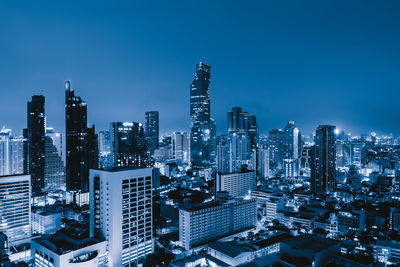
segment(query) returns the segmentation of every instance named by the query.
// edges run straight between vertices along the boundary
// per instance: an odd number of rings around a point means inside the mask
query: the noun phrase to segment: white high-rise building
[[[185,163],[189,161],[189,141],[188,134],[185,132],[174,132],[172,136],[172,140],[173,144],[172,143],[173,153],[174,159]]]
[[[262,147],[264,148],[260,148],[259,153],[259,159],[258,157],[259,165],[258,163],[260,175],[265,178],[268,178],[269,176],[269,156],[270,152],[268,147]]]
[[[111,168],[106,170],[90,170],[90,235],[99,238],[104,238],[107,242],[107,249],[109,256],[109,261],[110,266],[130,266],[130,264],[136,264],[140,259],[153,252],[154,248],[152,232],[152,168]]]
[[[0,231],[7,235],[10,246],[18,244],[31,236],[31,208],[30,204],[31,192],[31,185],[30,183],[31,179],[30,175],[10,175],[6,176],[0,176]]]

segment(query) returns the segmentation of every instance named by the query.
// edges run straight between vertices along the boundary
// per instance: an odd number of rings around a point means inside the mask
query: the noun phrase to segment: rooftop
[[[302,235],[294,238],[283,241],[283,243],[289,246],[293,249],[300,250],[307,252],[311,254],[316,254],[326,249],[336,245],[340,243],[340,242],[335,240],[322,238],[317,236],[306,234],[307,235]]]

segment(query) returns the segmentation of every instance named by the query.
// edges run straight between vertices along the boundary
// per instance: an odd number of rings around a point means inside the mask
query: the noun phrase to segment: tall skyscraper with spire
[[[34,196],[42,194],[45,186],[45,178],[44,180],[45,172],[45,97],[42,95],[33,95],[31,101],[28,101],[27,106],[27,158],[28,162],[27,164],[28,172],[31,176],[32,193]]]
[[[96,140],[90,140],[90,138],[95,138],[98,136],[94,134],[94,127],[90,131],[87,126],[87,104],[80,97],[75,95],[75,91],[70,87],[70,83],[68,80],[65,85],[65,93],[66,101],[65,105],[66,111],[66,182],[67,190],[72,191],[78,191],[80,190],[84,192],[88,191],[88,184],[89,168],[94,168],[98,166],[90,166],[92,162],[94,164],[98,163],[98,160],[89,159],[89,157],[99,157],[91,152],[91,144],[96,143]]]
[[[201,62],[196,65],[196,72],[190,90],[190,108],[191,122],[190,145],[191,164],[193,168],[199,168],[209,166],[214,162],[216,151],[216,126],[215,122],[210,115],[210,96],[209,92],[210,74],[210,66]]]

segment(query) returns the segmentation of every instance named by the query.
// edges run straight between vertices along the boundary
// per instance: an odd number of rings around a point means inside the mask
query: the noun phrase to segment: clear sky
[[[219,133],[226,131],[226,112],[233,106],[241,106],[247,111],[256,115],[261,132],[284,126],[288,120],[294,120],[301,131],[308,134],[320,124],[331,123],[357,134],[372,131],[400,134],[400,1],[297,1],[243,1],[215,1],[170,0],[162,1],[0,1],[0,126],[5,125],[19,132],[26,124],[26,103],[33,94],[44,94],[46,98],[47,125],[55,127],[59,131],[64,131],[64,82],[71,79],[71,85],[87,103],[89,122],[96,124],[97,129],[106,129],[111,121],[144,121],[144,111],[160,110],[160,131],[187,130],[189,126],[189,89],[198,60],[212,65],[211,98],[211,114],[216,119]]]

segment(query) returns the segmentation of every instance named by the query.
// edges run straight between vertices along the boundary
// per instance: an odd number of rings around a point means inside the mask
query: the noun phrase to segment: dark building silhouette
[[[216,128],[215,121],[210,116],[210,97],[209,93],[210,73],[210,66],[201,62],[196,65],[196,73],[190,89],[190,107],[191,123],[190,148],[191,164],[193,168],[197,168],[210,166],[214,162],[216,154]]]
[[[99,167],[99,151],[98,134],[96,134],[95,129],[95,125],[93,125],[87,129],[88,133],[88,163],[89,169],[95,169]]]
[[[66,81],[66,102],[65,106],[66,110],[66,182],[67,190],[72,191],[76,191],[80,190],[84,192],[88,191],[88,182],[89,168],[98,166],[91,166],[91,161],[98,162],[98,155],[92,156],[91,160],[88,159],[91,157],[89,131],[87,125],[87,104],[79,96],[75,96],[75,92],[70,86],[70,82]],[[93,129],[92,138],[94,133],[94,127]]]
[[[284,132],[280,129],[274,129],[269,132],[268,139],[269,154],[270,164],[270,168],[275,170],[277,169],[281,169],[284,155]]]
[[[312,150],[311,179],[311,189],[314,196],[321,197],[325,197],[327,193],[336,188],[336,150],[335,141],[336,143],[335,128],[337,127],[330,125],[320,125],[317,129],[315,134],[314,141],[314,145]]]
[[[143,167],[152,166],[151,157],[147,148],[145,135],[142,123],[132,122],[113,122],[110,126],[110,130],[112,162],[113,167]]]
[[[27,173],[31,174],[31,178],[32,192],[33,195],[39,195],[43,192],[45,185],[44,179],[45,169],[45,107],[44,109],[45,101],[45,97],[41,95],[32,96],[32,100],[27,103],[27,150]]]
[[[145,134],[147,142],[148,149],[150,150],[151,154],[153,154],[155,150],[159,148],[159,112],[157,111],[149,111],[145,113]]]

